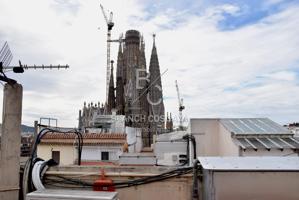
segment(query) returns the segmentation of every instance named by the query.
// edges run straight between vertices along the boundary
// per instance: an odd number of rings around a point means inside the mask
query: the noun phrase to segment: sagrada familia
[[[165,121],[167,128],[172,128],[172,119],[167,117],[165,120],[165,111],[163,99],[163,95],[160,69],[155,41],[155,35],[153,35],[153,43],[149,66],[147,71],[145,52],[145,44],[143,38],[139,32],[135,30],[128,30],[125,35],[124,42],[120,42],[119,45],[116,68],[116,85],[114,84],[113,65],[113,61],[111,61],[111,73],[108,96],[108,101],[104,104],[93,105],[91,102],[87,107],[85,103],[82,112],[80,110],[79,123],[86,127],[91,119],[94,112],[100,113],[104,115],[110,115],[114,111],[118,115],[125,115],[125,125],[131,127],[142,128],[142,134],[143,142],[148,145],[152,143],[152,135],[162,133],[165,128]]]

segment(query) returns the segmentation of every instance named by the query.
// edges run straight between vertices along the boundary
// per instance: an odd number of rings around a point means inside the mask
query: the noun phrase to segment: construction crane
[[[110,67],[110,49],[111,35],[111,31],[114,25],[114,22],[112,21],[113,17],[113,13],[111,11],[109,15],[109,20],[108,18],[105,11],[103,6],[100,4],[101,9],[105,20],[107,25],[107,61],[106,78],[106,102],[108,102],[108,93],[109,89],[110,75],[111,72]]]
[[[176,88],[178,100],[179,110],[179,130],[183,130],[183,117],[182,112],[185,108],[185,106],[183,104],[183,98],[180,97],[180,94],[178,84],[176,79],[175,82]]]

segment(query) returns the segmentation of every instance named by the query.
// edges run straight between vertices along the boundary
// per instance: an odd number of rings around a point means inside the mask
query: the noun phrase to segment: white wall
[[[74,164],[78,157],[77,154],[77,148],[71,145],[57,145],[42,144],[38,145],[37,153],[38,157],[43,158],[41,159],[47,160],[52,158],[52,151],[60,151],[60,165],[70,165]],[[117,147],[113,146],[84,146],[82,149],[81,161],[100,161],[101,159],[101,152],[109,152],[109,160],[114,161],[120,160],[119,159],[119,157],[122,153],[122,148],[121,146]]]
[[[55,145],[43,144],[39,144],[37,150],[37,156],[45,160],[48,160],[52,158],[52,151],[60,151],[60,165],[72,165],[77,158],[77,151],[75,151],[75,148],[71,145]]]
[[[127,127],[126,126],[125,131],[127,135],[127,142],[129,146],[130,144],[128,151],[129,149],[129,153],[137,153],[141,152],[142,148],[143,148],[142,141],[142,129],[140,128]]]
[[[218,141],[219,139],[218,151],[218,155],[221,156],[239,156],[239,146],[234,143],[231,137],[231,133],[219,122],[219,133],[218,131],[219,136]]]
[[[82,161],[99,161],[102,159],[101,156],[101,152],[109,152],[109,160],[114,161],[120,160],[119,159],[119,157],[122,153],[122,148],[121,146],[117,147],[113,146],[84,146],[82,149],[82,155],[81,157]]]
[[[206,200],[240,200],[238,199],[247,200],[299,200],[298,184],[299,186],[299,172],[290,172],[286,171],[282,172],[276,171],[242,171],[244,172],[236,171],[231,172],[227,171],[218,172],[220,171],[204,171],[204,182],[203,193]]]
[[[196,140],[196,150],[197,156],[216,156],[219,154],[218,150],[219,140],[219,136],[218,131],[219,133],[219,127],[218,120],[216,119],[190,119],[190,125],[189,130],[194,136]]]
[[[191,119],[188,129],[194,136],[196,140],[197,146],[196,151],[198,156],[298,156],[298,153],[294,153],[294,151],[290,149],[285,149],[282,151],[278,149],[272,149],[269,151],[266,149],[259,149],[256,151],[252,149],[248,149],[245,151],[241,150],[239,146],[233,142],[233,140],[231,137],[231,133],[220,123],[218,119]]]

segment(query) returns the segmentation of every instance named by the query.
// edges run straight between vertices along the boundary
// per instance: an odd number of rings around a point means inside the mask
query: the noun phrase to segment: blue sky
[[[176,93],[174,81],[178,80],[186,108],[184,114],[186,118],[199,117],[268,117],[282,124],[298,120],[299,92],[299,36],[299,1],[283,0],[218,0],[214,1],[202,0],[196,1],[162,0],[102,0],[104,7],[114,12],[115,26],[111,35],[115,38],[129,29],[137,29],[144,35],[148,63],[152,45],[152,33],[156,33],[156,42],[161,71],[168,69],[162,80],[166,111],[172,112],[174,117],[178,114]],[[28,71],[23,75],[8,74],[24,85],[23,123],[30,125],[40,117],[54,117],[59,119],[59,124],[63,126],[77,126],[78,111],[83,105],[84,101],[90,102],[105,101],[105,51],[106,29],[104,20],[97,0],[29,0],[25,1],[9,0],[1,0],[0,5],[1,19],[0,17],[0,44],[8,41],[14,55],[14,65],[19,59],[28,64],[70,64],[70,70],[45,72]],[[117,46],[112,45],[112,58],[116,60]]]
[[[281,11],[291,4],[298,4],[298,2],[291,0],[277,0],[272,1],[254,0],[216,0],[212,1],[206,0],[188,0],[184,1],[180,0],[166,0],[162,1],[158,0],[144,0],[145,8],[149,14],[147,17],[147,19],[154,16],[159,13],[171,9],[178,11],[182,11],[194,14],[199,16],[203,14],[207,8],[212,7],[224,5],[233,5],[238,7],[237,13],[232,13],[226,12],[222,13],[224,19],[219,21],[218,27],[223,30],[227,30],[236,29],[249,24],[253,24],[266,17],[274,14]]]

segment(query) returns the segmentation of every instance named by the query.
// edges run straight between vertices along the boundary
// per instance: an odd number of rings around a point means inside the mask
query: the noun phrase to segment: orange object
[[[114,184],[112,180],[105,177],[105,172],[103,168],[101,171],[101,175],[100,179],[96,180],[93,185],[93,190],[96,191],[104,191],[111,192],[115,191],[115,189]]]
[[[129,147],[127,142],[125,142],[123,146],[123,152],[127,152],[126,153],[128,152],[128,147]]]

